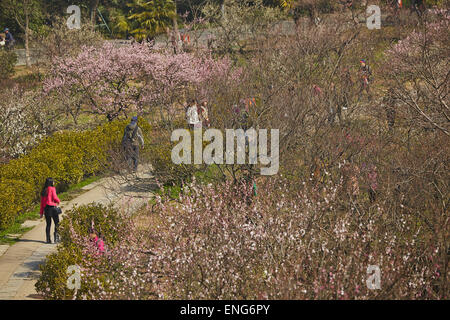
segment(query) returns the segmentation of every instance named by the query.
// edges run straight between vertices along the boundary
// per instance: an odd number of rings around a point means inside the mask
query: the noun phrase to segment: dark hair
[[[50,177],[46,179],[44,186],[41,192],[41,196],[44,197],[47,195],[47,191],[49,186],[54,186],[54,179]]]

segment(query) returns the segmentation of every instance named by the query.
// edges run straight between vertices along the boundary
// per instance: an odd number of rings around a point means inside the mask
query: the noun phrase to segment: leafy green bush
[[[15,65],[17,62],[17,55],[12,51],[4,50],[0,50],[0,66],[1,64],[0,73],[0,79],[4,79],[8,78],[12,75],[14,74],[14,69]]]
[[[171,158],[172,149],[176,143],[170,142],[170,137],[159,135],[155,132],[152,136],[152,143],[148,148],[150,160],[156,177],[164,184],[171,183],[178,183],[191,177],[196,170],[196,167],[192,165],[180,164],[174,164]]]
[[[17,180],[5,180],[0,180],[0,206],[1,210],[0,219],[0,229],[4,228],[9,225],[14,221],[15,216],[25,208],[30,208],[34,198],[33,193],[33,188],[31,184],[23,181]]]
[[[32,186],[33,190],[33,199],[36,199],[42,187],[42,182],[45,181],[46,177],[49,177],[51,173],[49,168],[47,164],[43,162],[38,162],[34,159],[30,157],[25,157],[17,159],[12,160],[6,165],[0,166],[0,182],[6,179],[24,181],[28,183]]]
[[[39,200],[39,192],[47,176],[56,179],[58,191],[62,191],[62,186],[66,187],[71,184],[80,182],[84,177],[103,172],[110,167],[112,155],[120,151],[120,144],[127,121],[116,121],[100,126],[93,130],[85,131],[60,132],[46,138],[28,154],[18,159],[13,160],[6,164],[0,166],[0,186],[1,197],[5,197],[4,205],[0,205],[0,228],[5,227],[14,220],[14,216],[26,209],[30,201],[35,201]],[[151,127],[147,122],[143,121],[139,124],[142,129],[146,140]],[[13,189],[6,187],[6,181],[12,182]],[[20,201],[21,197],[32,200],[24,202]],[[18,194],[11,195],[12,192],[18,192]],[[22,188],[22,184],[27,184]],[[8,197],[12,200],[7,201]],[[16,180],[20,182],[15,184]]]
[[[76,265],[80,263],[82,255],[80,249],[75,246],[65,247],[59,245],[58,251],[47,256],[45,265],[39,266],[42,273],[39,279],[35,285],[38,292],[39,292],[47,299],[65,299],[73,296],[73,290],[69,289],[67,285],[68,276],[67,271],[68,267],[72,265]]]
[[[61,241],[64,246],[69,246],[73,241],[71,234],[71,227],[78,234],[83,234],[87,235],[91,226],[93,225],[95,229],[101,236],[104,241],[109,244],[115,244],[118,240],[118,229],[123,228],[126,222],[122,220],[117,210],[112,207],[107,207],[101,204],[91,204],[83,206],[77,207],[67,212],[64,220],[61,224],[59,229],[61,237]]]

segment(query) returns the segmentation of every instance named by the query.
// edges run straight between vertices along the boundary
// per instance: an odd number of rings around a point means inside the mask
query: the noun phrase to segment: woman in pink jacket
[[[59,219],[59,213],[56,207],[60,204],[60,200],[57,196],[53,178],[47,178],[41,193],[40,217],[42,218],[43,215],[45,215],[46,223],[46,242],[51,244],[50,233],[51,224],[52,218],[55,224],[54,239],[55,243],[59,241],[58,231]]]

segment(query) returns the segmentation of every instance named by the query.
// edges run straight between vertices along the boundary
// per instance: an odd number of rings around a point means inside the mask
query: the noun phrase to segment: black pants
[[[135,146],[131,145],[125,147],[125,154],[128,165],[133,168],[134,171],[137,171],[138,167],[139,159],[139,146]]]
[[[58,230],[59,220],[59,216],[57,212],[56,211],[54,206],[46,206],[44,210],[44,213],[46,221],[46,233],[47,241],[51,240],[50,239],[50,234],[51,224],[52,218],[55,225],[55,234],[57,234]]]

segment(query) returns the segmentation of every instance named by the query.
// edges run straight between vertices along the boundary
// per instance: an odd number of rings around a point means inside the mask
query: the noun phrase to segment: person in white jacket
[[[190,129],[193,129],[198,127],[201,123],[199,117],[197,105],[196,101],[193,99],[187,109],[186,114],[188,124]]]

